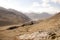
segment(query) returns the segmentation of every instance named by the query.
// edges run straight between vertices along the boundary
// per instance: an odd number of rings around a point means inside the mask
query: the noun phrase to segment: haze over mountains
[[[33,20],[39,20],[46,19],[52,16],[53,15],[45,12],[41,13],[27,13],[26,15]]]
[[[17,23],[22,23],[30,21],[30,20],[31,19],[22,13],[13,9],[6,9],[2,7],[0,7],[0,26],[8,25],[19,24]]]

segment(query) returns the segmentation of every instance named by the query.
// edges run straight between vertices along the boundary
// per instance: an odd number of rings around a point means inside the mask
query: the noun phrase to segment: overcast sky
[[[18,10],[22,12],[41,12],[39,13],[43,12],[47,12],[52,13],[59,12],[60,10],[60,0],[0,0],[0,6],[7,8],[12,8]]]

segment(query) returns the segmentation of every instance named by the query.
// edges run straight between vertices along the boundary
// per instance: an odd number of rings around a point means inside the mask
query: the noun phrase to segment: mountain
[[[33,20],[36,20],[41,19],[39,20],[44,19],[51,17],[52,15],[45,12],[39,14],[37,13],[27,13],[26,15]]]
[[[0,26],[8,25],[19,24],[17,23],[22,23],[30,21],[30,18],[29,18],[21,12],[17,11],[13,9],[6,9],[2,7],[0,7]]]

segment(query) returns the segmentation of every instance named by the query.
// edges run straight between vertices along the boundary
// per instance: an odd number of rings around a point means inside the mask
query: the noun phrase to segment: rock
[[[34,32],[30,34],[26,34],[20,35],[17,37],[21,40],[33,40],[31,39],[36,40],[41,40],[39,39],[43,40],[41,39],[47,39],[49,37],[48,32],[43,32],[39,33],[38,31],[36,32]]]

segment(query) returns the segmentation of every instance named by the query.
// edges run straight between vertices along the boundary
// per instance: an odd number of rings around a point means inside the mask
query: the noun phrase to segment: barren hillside
[[[29,19],[27,16],[20,12],[15,10],[11,9],[13,11],[11,11],[8,9],[6,9],[2,7],[0,7],[0,26],[11,25],[15,24],[22,23],[30,21],[30,17]]]

